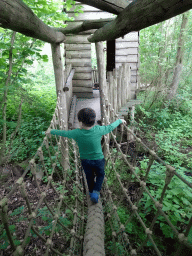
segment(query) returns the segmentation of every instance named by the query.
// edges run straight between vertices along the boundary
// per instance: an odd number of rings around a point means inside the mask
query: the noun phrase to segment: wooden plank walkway
[[[79,128],[78,120],[77,117],[77,113],[83,108],[91,108],[95,110],[96,114],[96,123],[97,125],[97,121],[101,119],[100,101],[100,94],[99,90],[93,90],[93,97],[91,98],[77,98],[77,103],[76,108],[75,119],[73,127],[73,129]]]

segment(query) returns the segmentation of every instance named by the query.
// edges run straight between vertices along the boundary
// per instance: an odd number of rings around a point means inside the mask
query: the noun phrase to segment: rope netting
[[[30,243],[35,240],[37,247],[33,255],[81,255],[83,243],[84,225],[86,217],[85,210],[86,205],[85,200],[85,194],[83,190],[83,177],[80,171],[80,166],[78,152],[76,145],[74,141],[70,141],[66,138],[58,138],[46,135],[41,145],[38,149],[35,155],[30,161],[28,166],[22,176],[18,179],[9,193],[0,201],[1,217],[1,221],[6,232],[0,242],[1,246],[6,248],[7,238],[10,244],[6,250],[6,255],[30,255],[31,251],[30,247]],[[61,108],[59,97],[50,127],[53,129],[65,129],[66,125],[65,120],[61,119],[65,110]],[[23,199],[20,205],[15,204],[15,210],[12,210],[12,201],[21,195]],[[31,185],[27,177],[30,172],[37,191],[31,191],[30,186]],[[30,200],[32,192],[38,194],[35,202]],[[41,240],[41,248],[38,250],[38,241]],[[19,215],[17,219],[15,217],[19,210]]]
[[[145,247],[150,248],[147,255],[164,255],[158,239],[162,235],[157,227],[165,225],[169,232],[173,232],[173,237],[178,242],[172,247],[173,256],[179,256],[184,248],[191,250],[192,246],[188,240],[192,224],[191,210],[192,211],[191,203],[188,199],[192,194],[192,184],[180,173],[160,159],[155,152],[151,150],[125,125],[121,125],[108,135],[104,136],[102,144],[106,161],[105,172],[106,173],[100,199],[98,204],[92,204],[89,198],[85,176],[80,163],[78,149],[75,142],[66,138],[46,135],[42,144],[21,177],[16,182],[9,193],[0,200],[1,222],[2,234],[0,244],[5,245],[5,255],[32,255],[30,246],[33,241],[37,246],[33,255],[84,255],[88,256],[99,255],[145,255]],[[178,206],[183,210],[178,223],[173,222],[172,214],[179,208],[174,208],[174,202],[172,202],[171,191],[175,191],[175,184],[182,184],[180,188],[183,192],[183,205]],[[66,129],[67,125],[66,120],[62,119],[65,109],[61,107],[60,96],[58,96],[57,106],[50,125],[50,129]],[[111,107],[104,95],[102,95],[104,117],[101,124],[105,125],[116,120],[118,116]],[[145,152],[142,156],[130,150],[130,133],[138,147],[143,148]],[[30,184],[27,177],[31,173],[31,178],[35,185],[36,200],[31,200]],[[156,183],[151,183],[151,175],[162,182],[159,188]],[[14,200],[19,194],[23,199],[19,206]],[[173,207],[173,211],[166,206],[168,200]],[[153,208],[152,212],[147,211],[149,207]],[[158,173],[159,168],[163,171]],[[19,216],[15,214],[19,211]],[[10,243],[7,247],[5,243]]]

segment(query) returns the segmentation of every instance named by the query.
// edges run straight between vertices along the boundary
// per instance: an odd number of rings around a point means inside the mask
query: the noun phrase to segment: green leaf
[[[192,245],[192,226],[191,228],[188,235],[188,240],[191,245]]]

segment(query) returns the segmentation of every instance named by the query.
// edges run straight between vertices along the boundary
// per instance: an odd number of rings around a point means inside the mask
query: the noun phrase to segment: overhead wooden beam
[[[130,32],[134,31],[138,31],[142,29],[158,23],[166,20],[184,12],[192,8],[192,0],[136,0],[129,5],[119,14],[115,20],[107,24],[103,27],[95,31],[95,33],[87,39],[91,42],[95,42],[113,40],[117,38],[121,37]]]
[[[124,8],[127,7],[128,3],[126,0],[77,0],[80,2],[84,4],[86,4],[94,7],[107,12],[115,14],[118,14],[123,11]]]
[[[98,29],[102,27],[108,23],[114,20],[115,19],[110,18],[108,19],[91,20],[90,20],[82,22],[81,24],[73,28],[67,28],[69,27],[63,28],[55,28],[56,30],[61,32],[66,35],[69,34],[78,34],[78,33],[93,29]]]
[[[0,25],[1,27],[10,29],[14,31],[19,32],[27,36],[33,37],[49,43],[60,43],[64,41],[65,37],[63,33],[59,32],[42,22],[32,11],[29,7],[20,0],[0,0]]]

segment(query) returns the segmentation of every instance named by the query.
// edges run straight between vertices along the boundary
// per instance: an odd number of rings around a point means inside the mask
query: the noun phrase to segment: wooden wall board
[[[134,83],[135,82],[131,83],[131,90],[133,91],[137,89],[137,83],[136,82]]]
[[[131,74],[132,76],[136,76],[137,75],[137,71],[135,70],[131,70]]]
[[[120,42],[116,41],[116,49],[126,48],[130,48],[133,47],[134,48],[138,48],[139,46],[139,42],[122,42],[118,41]]]
[[[89,73],[78,73],[76,71],[73,77],[74,80],[88,80],[86,79],[91,80],[92,80],[92,76],[91,72]]]
[[[73,80],[73,86],[76,87],[83,87],[81,86],[88,88],[86,87],[91,87],[92,89],[92,79],[90,80]]]
[[[65,47],[66,51],[73,51],[74,49],[74,51],[78,50],[76,51],[87,50],[91,50],[91,43],[86,43],[88,44],[65,44]]]
[[[132,75],[131,73],[131,83],[136,83],[137,81],[137,76],[136,75]]]
[[[82,100],[82,98],[91,99],[93,98],[93,91],[91,92],[74,92],[74,94],[75,94],[77,98],[81,98]]]
[[[82,35],[77,35],[79,36],[73,35],[69,35],[71,36],[66,36],[66,44],[81,44],[85,43],[83,44],[88,44],[88,39],[87,41],[88,36]]]
[[[124,55],[129,55],[127,54],[131,55],[134,54],[138,54],[138,48],[134,47],[136,48],[128,48],[116,49],[116,56],[121,55],[119,56]]]
[[[80,92],[78,93],[85,92],[92,93],[93,92],[93,88],[92,87],[88,88],[84,87],[77,87],[73,86],[73,93],[76,93]]]
[[[66,64],[72,64],[73,68],[78,67],[89,67],[93,66],[91,64],[91,59],[87,58],[79,59],[67,59],[66,57]]]
[[[92,68],[90,67],[75,67],[75,73],[91,73],[92,72]]]
[[[133,70],[138,70],[138,63],[130,63],[131,68],[131,72]],[[123,64],[121,63],[117,63],[116,61],[116,68],[118,68]]]
[[[125,56],[116,56],[116,62],[119,63],[127,63],[125,62],[130,63],[137,63],[138,61],[138,55],[129,55]]]
[[[127,34],[126,34],[123,38],[121,37],[116,40],[119,42],[126,42],[124,41],[133,42],[138,42],[139,38],[138,32],[131,32]]]
[[[66,57],[69,58],[91,58],[91,51],[89,50],[73,51],[69,51],[69,49],[66,53]]]

